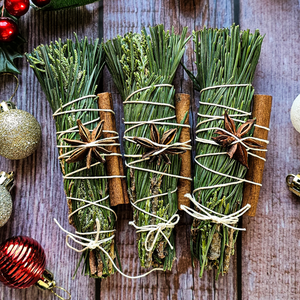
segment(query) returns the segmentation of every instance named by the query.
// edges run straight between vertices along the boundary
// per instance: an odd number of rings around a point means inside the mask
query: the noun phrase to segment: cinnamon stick
[[[272,97],[268,95],[254,95],[253,104],[253,108],[252,117],[256,119],[256,124],[266,127],[270,127],[269,126],[271,111],[272,101]],[[250,216],[255,216],[259,197],[260,190],[261,186],[254,185],[249,183],[245,183],[243,197],[243,206],[250,203],[251,208],[244,214]],[[246,176],[246,179],[255,182],[262,183],[263,174],[264,166],[265,161],[255,157],[249,155],[248,161],[249,169]],[[255,127],[253,137],[259,138],[267,140],[268,138],[268,131],[259,127]],[[266,152],[258,151],[253,151],[253,153],[258,155],[264,158],[266,157]],[[267,145],[264,143],[262,143],[265,150]]]
[[[109,186],[110,202],[111,206],[115,206],[121,204],[125,204],[129,203],[129,200],[127,192],[127,188],[125,178],[109,178],[108,181]],[[115,118],[113,113],[108,111],[101,111],[99,112],[101,120],[104,120],[103,127],[103,134],[104,138],[115,137],[116,133],[106,132],[109,131],[116,131],[116,125]],[[107,172],[108,176],[112,176],[119,175],[124,176],[124,171],[123,164],[121,156],[111,155],[113,156],[107,156],[106,159],[107,163],[106,164]],[[106,92],[98,94],[98,105],[99,109],[113,110],[113,106],[112,97],[111,93]],[[106,148],[114,153],[120,153],[120,146],[111,146]],[[118,143],[118,139],[114,139],[115,142]]]
[[[189,124],[189,117],[190,99],[190,95],[181,93],[175,94],[175,103],[176,119],[177,123],[181,123],[186,115],[186,118],[183,124]],[[192,181],[184,179],[178,179],[178,189],[177,193],[178,197],[178,209],[181,210],[180,206],[183,205],[190,207],[190,200],[183,196],[187,193],[191,193]],[[191,151],[187,150],[184,154],[180,154],[181,160],[181,165],[180,176],[187,177],[191,177]],[[181,143],[191,140],[190,128],[182,127],[180,136],[179,141]]]

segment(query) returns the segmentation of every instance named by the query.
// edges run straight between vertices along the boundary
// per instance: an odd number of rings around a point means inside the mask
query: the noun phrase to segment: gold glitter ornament
[[[41,138],[41,128],[39,124],[35,118],[29,113],[25,111],[17,109],[13,103],[9,102],[2,102],[0,105],[0,155],[6,158],[13,160],[17,160],[25,158],[29,156],[35,152],[40,142]]]
[[[10,192],[14,185],[14,173],[12,172],[8,173],[4,172],[0,172],[0,227],[2,227],[7,222],[11,215],[12,211],[12,200]]]

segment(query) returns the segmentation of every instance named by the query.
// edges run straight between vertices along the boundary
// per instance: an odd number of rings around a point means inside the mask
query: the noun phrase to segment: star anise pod
[[[155,158],[159,158],[158,159],[157,165],[160,165],[162,157],[166,164],[172,164],[167,154],[171,154],[171,155],[183,153],[187,151],[178,146],[171,146],[167,148],[163,146],[168,145],[174,140],[178,129],[172,129],[165,131],[161,138],[157,128],[154,124],[150,124],[150,134],[151,142],[147,139],[139,137],[134,137],[133,140],[143,147],[149,150],[141,156],[143,159],[152,156],[149,163],[153,162]],[[159,151],[159,153],[155,153]]]
[[[62,139],[67,143],[72,146],[76,146],[78,147],[70,156],[66,161],[67,163],[71,163],[83,160],[87,156],[87,163],[86,165],[89,170],[92,160],[92,156],[93,156],[102,163],[105,163],[105,159],[101,156],[101,152],[102,153],[108,154],[112,152],[102,147],[97,145],[97,141],[102,144],[106,144],[113,143],[113,140],[104,140],[100,139],[103,130],[103,126],[104,120],[99,123],[96,128],[93,129],[92,133],[85,127],[78,118],[77,123],[79,129],[79,133],[81,140]],[[92,146],[88,144],[93,143]]]
[[[227,111],[225,111],[224,118],[224,127],[226,131],[220,130],[214,132],[220,136],[211,138],[220,145],[228,149],[227,153],[231,159],[232,158],[238,161],[243,165],[248,168],[248,154],[245,146],[238,141],[235,137],[240,139],[249,132],[254,125],[256,119],[250,119],[239,127],[237,130],[234,122],[228,115]],[[255,139],[248,138],[242,141],[247,147],[254,148],[260,148],[263,146],[254,140]],[[231,133],[233,135],[229,135],[227,132]]]

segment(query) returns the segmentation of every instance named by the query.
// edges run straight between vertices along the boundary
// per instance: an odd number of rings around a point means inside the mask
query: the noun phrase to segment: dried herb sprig
[[[26,56],[38,79],[54,112],[70,101],[89,95],[94,96],[104,63],[104,52],[98,39],[90,43],[87,38],[79,41],[76,36],[76,41],[68,40],[64,43],[60,40],[48,45],[40,45],[31,53]],[[97,102],[93,96],[71,104],[61,109],[72,112],[56,116],[56,132],[63,132],[73,127],[78,131],[77,122],[82,123],[91,122],[85,127],[91,132],[99,123],[90,121],[100,118],[97,111],[83,111],[87,109],[98,109]],[[101,230],[113,230],[115,226],[115,215],[107,209],[92,205],[84,208],[73,214],[70,220],[78,232],[91,232],[96,231],[96,218],[100,219]],[[108,196],[107,179],[71,179],[65,178],[64,187],[67,197],[95,201]],[[95,277],[105,277],[115,272],[108,258],[97,250],[86,250],[82,257],[85,267],[85,274]],[[72,133],[57,134],[57,145],[66,147],[60,148],[59,155],[65,154],[72,149],[65,140],[80,140],[79,132],[70,132]],[[102,163],[75,174],[79,177],[85,177],[106,176],[106,170]],[[85,160],[68,164],[65,158],[60,161],[63,174],[65,175],[87,166]],[[68,199],[70,213],[81,207],[86,206],[85,202]],[[110,240],[102,245],[113,259],[115,256],[114,240]],[[109,198],[100,204],[109,208]],[[108,238],[112,233],[101,234],[100,239]],[[95,239],[94,235],[84,237]],[[93,159],[92,164],[97,161]]]
[[[195,47],[197,76],[186,70],[193,81],[195,89],[199,91],[205,88],[218,85],[233,84],[251,84],[260,54],[263,38],[257,29],[253,34],[248,31],[240,31],[240,27],[234,25],[229,29],[204,29],[193,33],[193,39]],[[230,255],[232,255],[238,231],[232,230],[223,225],[218,225],[214,223],[201,221],[195,219],[192,226],[192,232],[191,249],[193,257],[199,260],[201,267],[200,276],[202,276],[205,267],[214,266],[217,270],[216,277],[228,271]],[[244,87],[224,87],[205,90],[200,95],[200,101],[224,106],[200,104],[199,110],[198,123],[210,119],[214,120],[201,123],[197,129],[214,128],[223,128],[225,119],[216,119],[204,117],[204,115],[215,116],[223,116],[227,108],[229,114],[236,116],[237,112],[225,107],[232,107],[249,113],[254,92],[253,86],[249,85]],[[243,196],[243,183],[224,186],[215,189],[209,188],[196,192],[195,197],[202,205],[209,207],[217,212],[227,215],[240,209]],[[197,159],[199,163],[215,171],[244,179],[247,168],[235,160],[230,158],[225,154],[223,155],[202,156]],[[236,181],[230,178],[218,175],[195,164],[195,172],[194,189],[229,183]],[[220,146],[199,142],[196,146],[196,157],[203,154],[224,152]],[[197,137],[201,139],[211,140],[215,135],[215,129],[199,131]],[[234,119],[245,121],[249,118],[248,116],[238,116]],[[252,136],[252,129],[247,136]]]
[[[145,29],[139,34],[129,32],[122,37],[118,36],[112,40],[107,41],[104,46],[106,54],[106,63],[124,102],[125,127],[126,131],[133,126],[125,122],[140,122],[167,118],[160,124],[155,123],[157,130],[154,134],[161,136],[168,130],[176,128],[172,123],[176,123],[176,119],[171,117],[175,116],[175,111],[172,107],[143,103],[139,104],[135,101],[157,102],[174,105],[174,88],[166,87],[157,87],[153,85],[166,84],[171,84],[178,66],[185,50],[187,28],[184,28],[182,34],[178,35],[173,32],[165,31],[163,25],[149,28],[149,35]],[[145,160],[135,165],[140,168],[151,169],[153,173],[140,170],[127,169],[128,190],[132,202],[146,197],[153,196],[158,196],[135,204],[148,213],[134,209],[134,220],[136,225],[141,226],[159,224],[160,220],[148,214],[153,214],[166,220],[170,219],[177,212],[177,196],[175,191],[177,186],[177,178],[158,174],[153,171],[179,175],[180,161],[179,156],[169,154],[170,163],[167,158],[159,163]],[[138,251],[142,267],[155,267],[162,266],[166,269],[171,269],[175,255],[175,248],[171,248],[161,234],[155,244],[153,251],[147,251],[145,247],[146,233],[138,233]],[[127,164],[129,164],[137,160],[131,155],[143,155],[146,149],[139,144],[126,139],[124,144]],[[148,124],[143,124],[129,130],[125,135],[133,137],[137,140],[146,139],[151,140],[151,131]],[[174,239],[171,227],[162,230],[174,247]],[[142,88],[151,87],[135,94],[125,101],[130,94]],[[173,141],[177,143],[180,133],[180,127],[176,135]],[[149,240],[150,245],[154,240],[154,233]],[[159,196],[165,192],[167,196]]]

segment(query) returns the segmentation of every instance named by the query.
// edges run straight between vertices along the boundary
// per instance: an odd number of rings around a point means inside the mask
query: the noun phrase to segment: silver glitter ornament
[[[2,227],[7,222],[11,215],[12,211],[12,200],[10,192],[13,187],[14,183],[14,173],[12,172],[8,173],[4,172],[0,172],[0,227]]]
[[[0,107],[0,155],[6,158],[13,160],[17,160],[25,158],[29,156],[35,152],[40,142],[41,138],[41,128],[39,124],[35,118],[29,113],[25,111],[17,109],[13,103],[9,102],[1,102]]]

